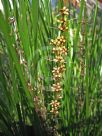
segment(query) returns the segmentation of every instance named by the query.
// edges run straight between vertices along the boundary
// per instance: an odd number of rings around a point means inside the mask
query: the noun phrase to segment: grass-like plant
[[[61,20],[60,15],[64,6],[63,0],[58,1],[58,4],[55,10],[52,9],[50,0],[10,0],[1,0],[3,8],[3,11],[0,10],[0,132],[2,136],[30,136],[34,135],[39,136],[59,136],[57,135],[66,136],[101,136],[102,130],[102,118],[101,120],[102,112],[102,60],[101,62],[102,54],[102,19],[100,16],[100,21],[98,21],[98,0],[93,12],[90,14],[90,18],[87,14],[87,8],[85,0],[81,0],[80,5],[80,11],[81,12],[77,13],[76,9],[69,4],[67,8],[68,10],[68,15],[64,19],[66,20]],[[59,67],[60,63],[58,64],[53,61],[56,56],[56,51],[59,55],[63,48],[64,50],[64,70],[60,82],[61,86],[60,90],[61,98],[56,100],[61,103],[57,110],[57,116],[53,116],[50,102],[57,99],[55,92],[53,92],[52,86],[56,85],[54,80],[55,76],[53,73],[56,72],[54,68]],[[61,47],[59,51],[50,44],[56,41],[50,40],[63,35],[65,39],[64,48]],[[66,31],[62,32],[62,27],[63,25],[59,24],[58,19],[62,24],[66,21]],[[61,39],[57,38],[57,43]]]

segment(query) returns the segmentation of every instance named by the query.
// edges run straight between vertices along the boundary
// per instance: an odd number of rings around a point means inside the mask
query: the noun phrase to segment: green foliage
[[[52,48],[49,43],[51,39],[58,37],[60,31],[57,29],[58,25],[56,21],[59,16],[59,10],[64,6],[63,1],[59,1],[55,11],[52,10],[50,0],[32,0],[32,4],[29,0],[12,0],[12,4],[7,0],[2,0],[4,10],[3,13],[0,9],[0,131],[6,136],[27,136],[27,126],[31,126],[36,136],[43,136],[51,134],[50,127],[53,126],[52,121],[52,116],[50,112],[50,108],[49,104],[52,100],[52,96],[51,87],[53,83],[52,78],[52,74],[53,62],[48,60],[53,58],[52,52]],[[76,18],[77,12],[74,7],[69,7],[69,13],[72,13],[72,15],[68,16],[68,30],[65,35],[67,41],[66,46],[68,49],[68,54],[66,58],[66,71],[63,78],[63,98],[61,101],[61,107],[59,111],[59,117],[55,118],[56,126],[58,130],[62,136],[78,136],[76,135],[89,136],[91,135],[96,136],[101,136],[102,130],[102,122],[100,117],[102,114],[102,57],[102,18],[100,17],[101,21],[98,23],[98,1],[94,11],[91,15],[92,20],[90,21],[87,15],[87,8],[84,0],[81,0],[80,12]],[[83,59],[84,61],[84,74],[85,75],[81,76],[81,72],[80,61]],[[84,54],[83,58],[79,47],[83,45],[84,47]],[[84,30],[85,34],[82,38],[82,32]],[[84,41],[81,41],[83,37]],[[85,125],[79,125],[83,123]],[[85,21],[83,24],[83,20]]]

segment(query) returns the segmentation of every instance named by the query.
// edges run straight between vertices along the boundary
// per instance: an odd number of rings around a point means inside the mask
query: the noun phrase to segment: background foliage
[[[100,21],[98,21],[98,9],[97,4],[91,15],[87,17],[87,9],[84,0],[81,0],[81,4],[79,13],[77,13],[76,8],[71,6],[69,3],[68,7],[69,9],[68,24],[68,30],[65,35],[67,40],[68,55],[66,59],[66,70],[65,74],[63,78],[63,98],[61,102],[61,105],[59,118],[52,120],[52,116],[50,112],[50,108],[49,104],[52,98],[51,96],[52,74],[53,63],[47,60],[52,59],[52,50],[50,44],[50,40],[57,37],[60,31],[57,29],[58,25],[56,21],[59,15],[59,11],[64,5],[62,0],[58,2],[56,9],[52,11],[50,0],[32,0],[32,2],[28,0],[12,0],[12,5],[9,0],[2,0],[3,7],[3,11],[0,11],[0,131],[6,136],[27,136],[29,126],[32,126],[32,130],[37,136],[54,135],[58,135],[56,132],[52,133],[53,129],[53,125],[57,125],[57,130],[61,135],[66,136],[75,136],[80,135],[84,136],[88,135],[97,136],[101,136],[102,130],[102,118],[101,120],[102,112],[102,53],[102,19],[100,16]],[[81,76],[80,63],[80,59],[83,59],[85,64],[84,69],[85,71],[84,76]],[[83,45],[84,50],[84,54],[83,58],[82,57],[80,49],[80,45]],[[83,30],[85,34],[84,37],[84,45],[81,39]]]

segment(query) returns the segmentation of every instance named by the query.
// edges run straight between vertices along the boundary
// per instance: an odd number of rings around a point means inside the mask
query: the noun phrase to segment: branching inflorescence
[[[66,45],[66,39],[64,35],[64,32],[68,29],[67,25],[67,21],[68,9],[65,7],[63,7],[60,11],[61,18],[58,21],[59,25],[58,29],[60,30],[61,34],[56,39],[52,39],[50,42],[51,45],[53,46],[52,51],[52,52],[54,55],[53,61],[55,65],[54,66],[52,71],[53,79],[52,91],[54,92],[54,98],[50,104],[51,106],[51,111],[50,111],[53,115],[57,116],[59,114],[59,110],[61,103],[60,105],[60,100],[61,100],[63,96],[62,89],[63,91],[62,86],[62,82],[63,74],[65,71],[66,70],[65,65],[66,61],[65,63],[65,57],[67,54],[67,49],[65,45]]]

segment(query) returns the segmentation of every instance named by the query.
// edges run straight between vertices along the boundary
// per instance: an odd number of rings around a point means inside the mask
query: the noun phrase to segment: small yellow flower
[[[57,22],[62,24],[67,22],[66,21],[65,19],[64,19],[58,19]]]
[[[59,40],[60,40],[60,42],[64,44],[66,41],[64,37],[65,36],[61,36]]]
[[[70,11],[65,7],[63,7],[60,11],[61,14],[64,15],[68,15],[68,11]]]
[[[61,56],[56,56],[55,59],[53,59],[54,62],[65,63],[65,61],[63,57]]]
[[[58,94],[56,96],[57,101],[58,99],[62,99],[64,97],[62,95]]]
[[[60,74],[59,67],[54,67],[52,71],[53,74],[59,74],[59,72]]]
[[[56,45],[56,40],[51,39],[50,44],[51,45]]]
[[[53,74],[53,80],[57,81],[61,79],[62,78],[62,74],[64,70],[62,67],[63,66],[59,67],[55,67],[52,72]]]
[[[62,54],[63,52],[62,53],[62,48],[61,47],[57,47],[52,49],[53,50],[53,54],[54,52],[57,56]]]
[[[54,75],[53,78],[54,81],[60,81],[62,77],[61,73],[60,75]]]
[[[53,108],[56,107],[60,106],[60,102],[59,102],[56,100],[52,100],[52,102],[50,104]]]
[[[66,25],[61,26],[63,25],[59,26],[58,28],[59,30],[64,32],[64,31],[68,30],[68,26],[67,28]]]
[[[59,67],[59,70],[62,74],[66,69],[64,64],[63,64]]]
[[[56,117],[59,113],[58,110],[52,109],[50,112],[54,114]]]
[[[67,55],[67,49],[64,45],[61,50],[61,53],[65,55]]]
[[[60,83],[55,83],[57,84],[53,84],[52,89],[53,91],[58,92],[62,91],[62,89]]]

